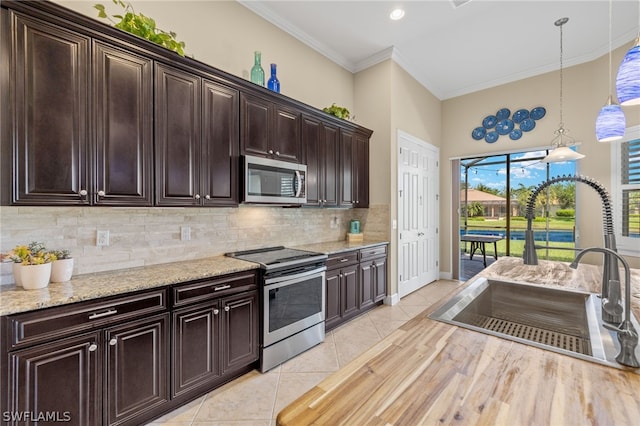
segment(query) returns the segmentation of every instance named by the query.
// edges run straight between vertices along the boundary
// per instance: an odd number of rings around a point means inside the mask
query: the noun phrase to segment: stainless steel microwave
[[[244,156],[244,203],[276,204],[306,204],[306,165],[253,156]]]

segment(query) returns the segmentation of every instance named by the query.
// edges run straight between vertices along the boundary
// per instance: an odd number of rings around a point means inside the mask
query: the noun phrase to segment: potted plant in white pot
[[[66,249],[59,250],[53,250],[50,252],[56,259],[52,262],[51,277],[50,281],[54,283],[66,282],[71,279],[74,265],[74,260],[71,256],[70,251]]]
[[[42,243],[37,242],[33,242],[26,246],[17,246],[7,255],[14,262],[13,269],[14,279],[17,286],[21,286],[27,290],[44,288],[48,285],[51,274],[51,262],[55,260],[55,256],[47,251]]]

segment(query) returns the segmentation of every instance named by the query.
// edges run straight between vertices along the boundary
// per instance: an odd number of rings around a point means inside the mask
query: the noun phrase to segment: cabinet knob
[[[230,309],[230,307],[229,306],[225,306],[224,309],[227,313]]]
[[[273,154],[274,152],[274,151],[270,149],[269,151],[268,149],[268,153],[270,154]]]
[[[81,190],[80,190],[79,194],[82,196],[86,196],[88,192],[86,191],[88,190],[83,189]]]
[[[105,195],[105,191],[101,190],[99,190],[97,194],[100,197],[104,197]]]
[[[111,340],[110,338],[109,345],[114,346],[117,344],[117,340],[116,338],[112,338]]]
[[[276,156],[280,156],[280,155],[279,151],[276,151],[275,154]]]
[[[194,196],[195,199],[199,199],[202,197],[198,194],[195,194],[195,198]]]
[[[205,195],[205,199],[209,200],[211,198],[210,195],[206,194],[208,195]]]
[[[97,345],[94,343],[92,343],[88,348],[89,351],[92,352],[96,351],[97,349]]]
[[[219,313],[219,309],[214,309],[213,311],[214,315],[218,315]]]

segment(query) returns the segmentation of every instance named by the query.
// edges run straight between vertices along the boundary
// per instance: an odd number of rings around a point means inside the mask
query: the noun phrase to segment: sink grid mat
[[[479,315],[474,315],[473,325],[491,331],[523,339],[577,353],[591,356],[590,345],[588,339],[584,339],[579,337],[514,322],[497,318],[490,317]]]

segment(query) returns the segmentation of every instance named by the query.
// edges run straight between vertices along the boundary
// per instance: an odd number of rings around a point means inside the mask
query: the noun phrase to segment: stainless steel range
[[[261,297],[263,307],[261,330],[261,371],[265,372],[323,341],[325,336],[324,319],[325,296],[326,254],[286,248],[280,246],[226,254],[229,256],[260,264],[263,274]]]

